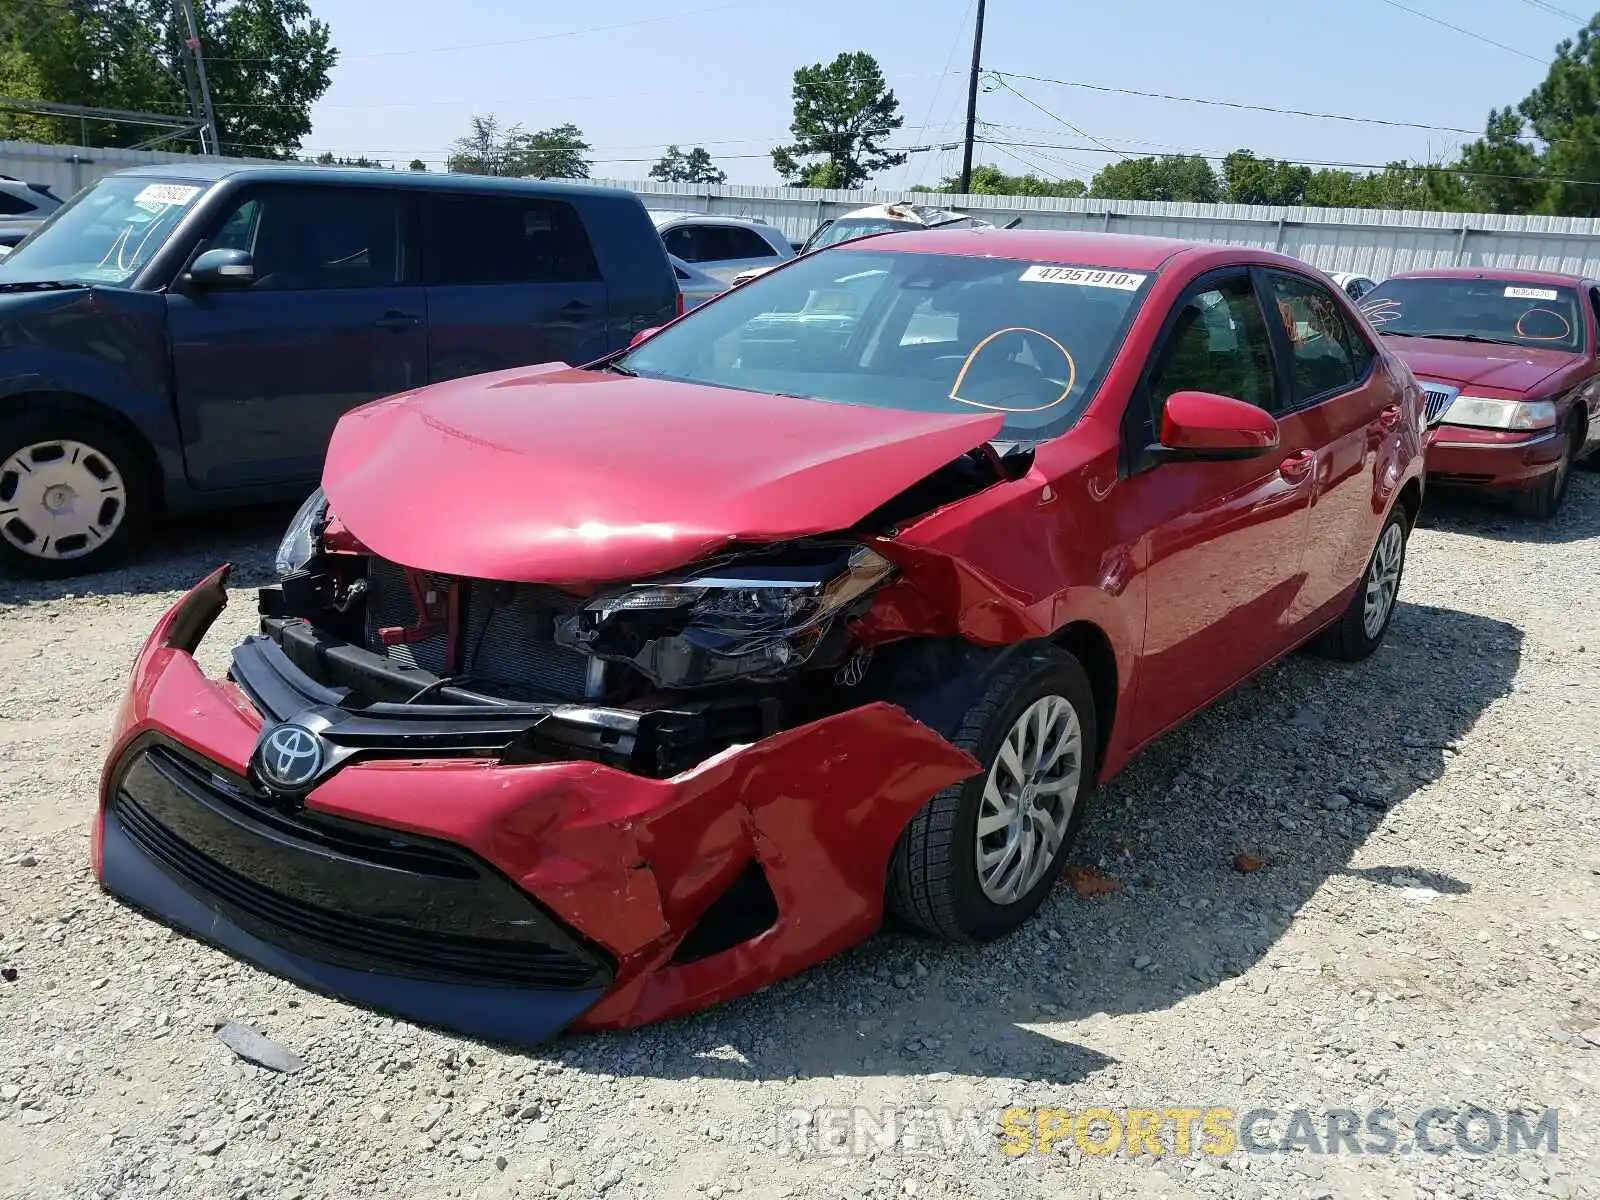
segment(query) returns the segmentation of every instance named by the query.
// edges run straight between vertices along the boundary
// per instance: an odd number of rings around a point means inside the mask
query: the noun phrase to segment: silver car
[[[679,291],[683,298],[683,310],[687,311],[696,307],[727,289],[728,284],[669,253],[667,258],[673,267]]]
[[[653,212],[652,217],[669,255],[730,285],[735,276],[751,268],[771,268],[794,256],[793,245],[777,227],[755,219],[687,213]]]

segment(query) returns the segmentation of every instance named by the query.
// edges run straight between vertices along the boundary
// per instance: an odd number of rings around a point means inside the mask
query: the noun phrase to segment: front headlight
[[[320,486],[306,500],[295,514],[278,548],[275,564],[278,577],[285,577],[302,569],[316,553],[326,517],[327,499]]]
[[[841,614],[847,613],[893,573],[890,562],[863,546],[831,546],[764,561],[757,559],[669,583],[643,585],[600,597],[557,627],[556,640],[604,658],[629,662],[661,687],[682,688],[719,684],[738,679],[770,679],[790,674],[816,655]]]
[[[1532,431],[1554,427],[1556,421],[1556,407],[1552,401],[1523,401],[1458,395],[1443,416],[1446,424],[1516,431]]]

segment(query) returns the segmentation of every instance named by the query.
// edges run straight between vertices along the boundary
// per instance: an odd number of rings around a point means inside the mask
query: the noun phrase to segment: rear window
[[[1018,260],[841,249],[808,257],[747,283],[641,344],[617,363],[641,376],[738,389],[753,395],[789,395],[848,404],[939,413],[986,411],[1005,413],[1007,433],[1021,441],[1054,435],[1074,422],[1087,406],[1146,290],[1148,275],[1088,266],[1037,264]]]
[[[1494,342],[1567,351],[1580,351],[1586,343],[1581,303],[1575,288],[1558,284],[1487,278],[1420,278],[1387,280],[1361,297],[1358,306],[1376,330],[1384,336],[1423,337],[1474,342]]]
[[[432,199],[432,252],[429,282],[442,285],[594,282],[601,278],[593,248],[576,208],[564,202],[537,198],[453,196]]]

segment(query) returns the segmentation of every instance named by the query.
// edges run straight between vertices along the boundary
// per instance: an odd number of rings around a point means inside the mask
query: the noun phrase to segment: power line
[[[1282,115],[1439,132],[1458,133],[1481,136],[1481,130],[1345,114],[1304,110],[1203,97],[1197,97],[1101,85],[1079,81],[1070,81],[1013,72],[990,71],[995,76],[1057,86],[1079,88],[1108,94],[1127,95],[1144,98]]]
[[[1584,18],[1567,10],[1541,0],[1522,0],[1523,3],[1557,17],[1581,25],[1587,24]]]
[[[1073,125],[1057,114],[1045,108],[1036,101],[997,76],[996,81],[999,86],[1078,136],[1083,137],[1106,149],[1112,148],[1100,139]]]
[[[944,80],[951,74],[951,68],[956,53],[960,47],[967,19],[971,14],[977,0],[968,0],[967,7],[959,22],[938,82],[935,87],[922,123],[917,134],[919,140],[925,137],[941,92]],[[899,182],[903,185],[909,169],[909,161],[901,165],[898,176]]]
[[[1475,32],[1408,6],[1397,0],[1380,0],[1385,4],[1468,37],[1503,50],[1523,58],[1543,65],[1548,63],[1548,59],[1528,53]]]
[[[439,53],[491,49],[508,46],[515,46],[617,31],[684,19],[750,6],[760,0],[730,0],[717,5],[605,25],[487,42],[421,47],[410,49],[340,55],[340,60],[403,57]],[[246,57],[242,58],[212,58],[211,62],[274,62],[278,60],[265,57]]]

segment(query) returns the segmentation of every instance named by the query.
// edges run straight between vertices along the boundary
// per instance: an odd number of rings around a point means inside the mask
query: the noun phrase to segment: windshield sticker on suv
[[[1534,288],[1515,286],[1506,286],[1504,293],[1505,298],[1533,300],[1552,301],[1559,299],[1559,293],[1553,289]]]
[[[133,200],[136,205],[149,211],[158,211],[171,206],[182,206],[188,204],[202,189],[196,186],[169,184],[153,184],[142,188]]]
[[[1139,290],[1148,276],[1140,274],[1089,268],[1040,265],[1027,267],[1020,277],[1020,281],[1065,284],[1105,288],[1130,292]]]

